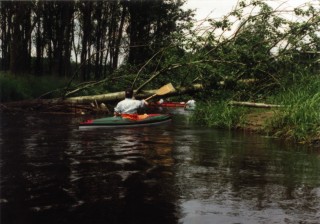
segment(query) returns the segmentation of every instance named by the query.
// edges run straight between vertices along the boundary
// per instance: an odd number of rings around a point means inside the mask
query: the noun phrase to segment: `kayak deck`
[[[167,114],[149,114],[146,118],[138,120],[134,120],[120,117],[121,116],[113,117],[108,117],[90,120],[80,123],[79,127],[80,129],[87,128],[118,128],[139,127],[143,127],[148,126],[157,125],[165,123],[170,122],[172,118],[171,115]]]

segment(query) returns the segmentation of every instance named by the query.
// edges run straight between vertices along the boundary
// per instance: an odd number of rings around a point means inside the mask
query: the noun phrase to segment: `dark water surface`
[[[1,195],[0,199],[1,213],[1,224],[73,224],[116,223],[158,224],[184,223],[188,224],[235,223],[251,224],[258,223],[320,223],[320,153],[300,146],[288,146],[275,139],[239,132],[232,132],[198,127],[188,123],[188,114],[177,111],[171,124],[153,127],[111,130],[105,129],[79,130],[77,125],[83,118],[39,114],[29,115],[1,115],[0,155],[1,169]]]

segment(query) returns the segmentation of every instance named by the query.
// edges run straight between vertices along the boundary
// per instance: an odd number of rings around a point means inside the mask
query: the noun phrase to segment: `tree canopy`
[[[8,70],[14,73],[32,73],[36,75],[51,74],[62,76],[69,76],[76,70],[72,66],[74,61],[80,69],[79,76],[82,80],[101,79],[112,73],[120,64],[127,63],[138,65],[142,63],[159,49],[171,42],[170,34],[179,29],[176,21],[188,20],[189,13],[181,10],[182,1],[166,1],[162,0],[150,1],[127,1],[120,0],[116,1],[28,1],[24,2],[16,1],[2,1],[0,5],[1,13],[1,70]]]

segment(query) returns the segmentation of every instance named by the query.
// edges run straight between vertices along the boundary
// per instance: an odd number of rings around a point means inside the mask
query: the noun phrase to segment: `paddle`
[[[155,94],[145,99],[145,101],[146,101],[158,95],[164,95],[169,93],[173,91],[175,91],[175,90],[172,84],[170,83],[167,84],[163,86],[159,89],[157,90]]]

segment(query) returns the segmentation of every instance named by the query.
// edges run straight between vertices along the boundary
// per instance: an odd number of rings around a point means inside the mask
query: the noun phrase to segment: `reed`
[[[230,129],[235,127],[243,121],[243,115],[245,114],[246,108],[242,108],[230,106],[227,101],[220,101],[216,102],[209,102],[201,103],[197,104],[196,110],[194,112],[191,118],[191,120],[198,123],[209,127],[226,128]]]

